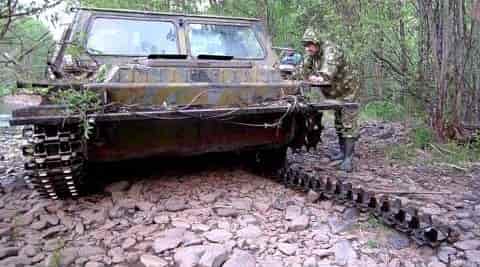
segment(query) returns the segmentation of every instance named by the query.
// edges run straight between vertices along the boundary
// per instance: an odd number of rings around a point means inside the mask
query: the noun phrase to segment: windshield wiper
[[[188,55],[184,54],[150,54],[146,57],[149,59],[187,59],[188,57]]]
[[[204,60],[231,60],[235,57],[232,56],[220,55],[217,55],[201,54],[197,56],[197,59]]]

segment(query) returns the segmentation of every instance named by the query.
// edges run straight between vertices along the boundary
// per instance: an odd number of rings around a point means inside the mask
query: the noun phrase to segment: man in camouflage
[[[330,83],[331,87],[327,90],[322,91],[327,99],[332,99],[352,102],[356,100],[356,96],[358,89],[358,84],[353,77],[354,73],[351,71],[346,63],[342,50],[335,44],[327,40],[310,27],[305,31],[302,42],[305,49],[306,54],[302,68],[300,72],[301,78],[312,83]],[[355,142],[358,138],[356,130],[356,119],[358,110],[344,109],[335,111],[335,126],[339,140],[340,152],[331,158],[335,160],[343,160],[339,168],[350,173],[353,169],[352,161]]]

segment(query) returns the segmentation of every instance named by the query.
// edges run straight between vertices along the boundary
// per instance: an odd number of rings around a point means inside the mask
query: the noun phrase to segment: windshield
[[[105,18],[96,18],[92,24],[87,43],[87,50],[91,53],[95,54],[114,55],[139,56],[146,56],[152,54],[178,54],[177,36],[175,27],[173,23],[161,21],[152,21],[132,20]]]
[[[209,55],[230,56],[241,59],[260,59],[264,58],[264,50],[257,39],[253,30],[247,26],[222,25],[202,24],[190,24],[189,31],[190,48],[192,56],[196,57],[199,55]]]

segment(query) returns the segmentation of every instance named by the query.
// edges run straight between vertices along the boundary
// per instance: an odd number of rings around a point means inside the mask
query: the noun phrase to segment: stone
[[[65,227],[60,225],[60,226],[51,227],[47,229],[42,232],[41,237],[43,239],[47,239],[52,236],[57,235],[57,234],[66,230]]]
[[[154,224],[147,226],[141,228],[137,233],[138,236],[142,236],[144,237],[149,236],[156,231],[157,231],[158,227],[158,225]]]
[[[42,215],[40,216],[40,220],[45,220],[49,225],[54,226],[58,225],[60,221],[59,217],[53,214],[45,214],[47,215]]]
[[[153,248],[156,254],[159,254],[165,251],[177,248],[182,242],[183,240],[183,236],[166,236],[164,237],[156,238],[154,241]]]
[[[88,261],[85,265],[85,267],[105,267],[105,265],[103,263],[95,261]]]
[[[410,239],[406,236],[397,232],[395,232],[387,236],[388,242],[392,248],[399,250],[407,248],[410,246]]]
[[[209,204],[209,203],[213,203],[217,201],[217,199],[221,197],[224,194],[220,192],[212,192],[214,193],[210,193],[202,197],[202,201]]]
[[[144,211],[149,211],[153,209],[154,205],[152,203],[144,201],[140,201],[135,203],[135,207],[139,209],[137,210]]]
[[[451,262],[453,256],[456,255],[457,252],[455,248],[446,246],[441,246],[438,251],[437,256],[440,261],[444,263],[448,263]]]
[[[78,257],[78,249],[74,247],[68,247],[70,248],[65,248],[61,250],[61,261],[64,265],[61,266],[68,266],[74,262]]]
[[[15,223],[18,226],[25,226],[29,225],[33,222],[34,218],[34,216],[32,212],[28,212],[16,218]]]
[[[37,221],[33,223],[32,223],[30,227],[33,229],[38,231],[43,229],[46,228],[47,224],[47,221],[43,219],[41,219]]]
[[[284,211],[285,210],[287,206],[286,203],[283,198],[280,197],[278,198],[273,202],[271,206],[272,206],[272,208],[280,211]]]
[[[287,206],[285,212],[285,219],[288,220],[293,220],[296,218],[300,217],[302,214],[302,208],[298,206],[290,205],[292,206]]]
[[[330,256],[334,254],[334,252],[332,250],[328,249],[315,249],[312,251],[312,255],[313,254],[321,258],[325,258]]]
[[[136,240],[133,238],[127,238],[127,240],[126,238],[122,244],[122,248],[125,250],[127,250],[134,246],[136,244]]]
[[[457,224],[459,228],[465,231],[468,231],[472,229],[476,226],[475,222],[472,222],[474,221],[467,219],[466,219],[459,221]]]
[[[237,236],[241,238],[248,239],[255,239],[259,238],[262,234],[262,231],[260,227],[252,225],[248,225],[248,226],[242,229],[237,232]]]
[[[175,264],[179,267],[196,267],[201,258],[205,252],[205,247],[203,246],[190,246],[192,247],[187,247],[181,248],[176,250],[174,257]]]
[[[31,262],[34,263],[38,263],[42,261],[45,257],[46,255],[42,253],[39,253],[36,255],[32,258],[31,257]]]
[[[101,255],[101,256],[105,255],[105,251],[103,248],[94,246],[81,246],[83,247],[79,247],[78,250],[79,257],[82,257],[89,258],[89,257]]]
[[[239,210],[233,208],[225,207],[221,207],[217,208],[214,208],[214,212],[219,216],[222,217],[236,217],[240,214]]]
[[[62,241],[61,243],[59,239],[48,239],[50,240],[46,240],[43,247],[43,250],[50,252],[52,251],[61,249],[63,246]]]
[[[68,266],[75,262],[75,261],[78,257],[78,253],[76,248],[64,248],[58,253],[59,252],[54,252],[49,255],[46,260],[46,266]]]
[[[312,190],[309,190],[306,197],[306,201],[309,203],[314,203],[319,200],[320,196],[320,194]]]
[[[338,242],[334,245],[334,247],[335,263],[339,265],[344,265],[349,264],[357,259],[357,254],[355,250],[354,250],[352,246],[351,241],[347,240],[342,240]]]
[[[231,239],[233,235],[229,232],[221,229],[216,229],[205,233],[204,236],[208,241],[215,243],[223,243]]]
[[[190,223],[182,221],[177,220],[173,220],[175,221],[172,221],[171,225],[174,227],[179,228],[190,229],[191,227]]]
[[[235,209],[248,211],[251,210],[252,206],[253,203],[251,199],[247,198],[241,198],[239,199],[234,199],[230,201],[231,206]]]
[[[146,267],[164,267],[168,266],[168,262],[167,262],[161,258],[153,255],[148,254],[144,254],[140,256],[140,262]]]
[[[328,223],[330,227],[332,233],[337,234],[338,234],[352,230],[355,224],[355,221],[351,220],[340,220],[340,221],[336,218],[329,218],[328,221]]]
[[[254,256],[247,252],[240,250],[235,250],[232,256],[224,263],[223,267],[256,267],[256,261]]]
[[[120,263],[125,261],[126,259],[126,254],[121,247],[114,247],[114,248],[110,250],[108,254],[111,258],[113,263]]]
[[[427,267],[446,267],[446,265],[442,263],[435,258],[435,259],[431,261],[431,262],[427,264]]]
[[[154,223],[159,224],[166,224],[170,223],[170,217],[166,215],[158,215],[160,216],[155,216],[154,219]]]
[[[167,211],[174,212],[182,211],[188,208],[188,206],[185,200],[184,199],[176,198],[171,198],[167,200],[165,204],[165,208]]]
[[[480,240],[466,240],[462,241],[459,241],[455,243],[454,244],[455,247],[462,250],[475,250],[479,248],[480,248]]]
[[[205,247],[205,251],[203,255],[201,257],[198,263],[198,267],[220,267],[227,260],[228,256],[228,250],[224,247],[220,245],[210,245]]]
[[[210,226],[203,224],[193,224],[191,228],[193,229],[191,230],[198,233],[205,232],[206,232],[210,230]]]
[[[284,263],[281,260],[277,259],[268,259],[261,263],[260,267],[285,267]]]
[[[8,257],[17,256],[19,251],[20,250],[16,247],[3,247],[5,248],[0,248],[0,260]]]
[[[83,235],[85,230],[83,223],[80,222],[76,224],[75,227],[75,232],[79,235]]]
[[[318,266],[317,261],[318,260],[314,257],[310,257],[306,259],[303,264],[303,267],[316,267]]]
[[[3,237],[11,237],[13,233],[13,228],[10,226],[7,225],[3,226],[3,224],[0,228],[0,238]]]
[[[3,259],[5,260],[0,260],[0,266],[10,267],[23,266],[31,266],[31,262],[30,258],[19,256],[12,256],[14,257],[10,257]]]
[[[20,254],[29,257],[33,257],[38,254],[39,250],[39,249],[34,246],[29,244],[22,248]]]
[[[289,223],[288,230],[291,231],[302,231],[308,228],[310,221],[309,216],[305,215],[301,215],[301,216],[295,218]]]
[[[313,240],[320,243],[328,243],[330,239],[329,235],[330,231],[329,227],[326,225],[322,224],[321,226],[314,230],[313,229],[312,235],[313,233]]]
[[[247,214],[239,217],[238,221],[240,225],[246,227],[244,226],[253,225],[258,225],[259,223],[258,218],[254,216],[249,214]]]
[[[359,218],[360,214],[359,210],[357,208],[351,207],[352,208],[347,208],[344,212],[342,218],[343,216],[343,220],[357,220]]]
[[[287,243],[279,243],[277,246],[278,250],[284,254],[288,256],[292,256],[295,255],[296,252],[298,247],[296,246],[298,245]]]
[[[467,260],[475,263],[480,264],[480,250],[468,250],[464,252]]]
[[[119,192],[126,191],[130,185],[130,182],[126,181],[121,181],[110,184],[106,187],[105,188],[104,190],[105,192],[113,194],[115,192]]]

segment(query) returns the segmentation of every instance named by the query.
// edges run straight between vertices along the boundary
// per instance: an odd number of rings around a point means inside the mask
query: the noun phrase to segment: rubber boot
[[[331,161],[344,160],[345,150],[345,139],[342,134],[338,134],[339,146],[340,149],[339,152],[334,154],[330,156]]]
[[[353,158],[355,143],[357,139],[358,138],[352,137],[343,138],[345,139],[345,156],[340,166],[340,170],[347,172],[352,172],[353,170]]]

